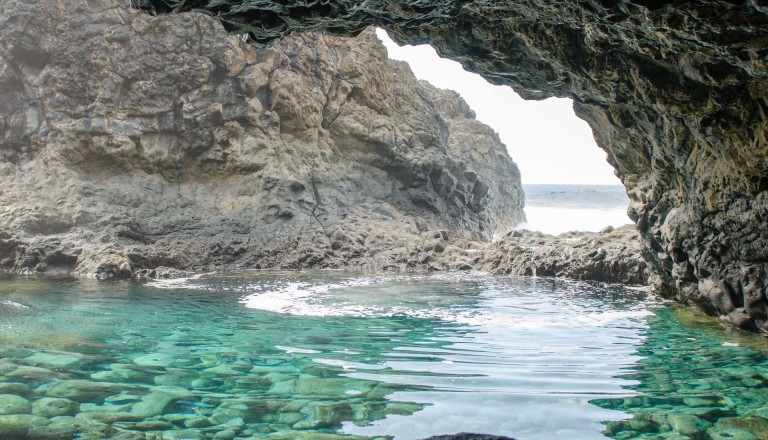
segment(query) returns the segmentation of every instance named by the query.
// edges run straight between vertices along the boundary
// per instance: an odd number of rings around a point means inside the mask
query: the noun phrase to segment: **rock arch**
[[[762,0],[730,1],[659,1],[593,0],[577,2],[548,1],[422,0],[311,1],[291,2],[268,1],[132,0],[137,7],[159,14],[200,9],[218,18],[230,32],[241,33],[260,45],[294,32],[321,30],[350,36],[370,25],[384,26],[399,43],[430,43],[442,55],[456,60],[493,83],[510,85],[525,98],[571,97],[576,113],[591,125],[597,141],[624,184],[632,202],[629,211],[643,237],[646,260],[656,269],[656,288],[666,296],[697,305],[709,313],[722,316],[741,327],[768,331],[766,292],[768,288],[768,142],[766,136],[768,105],[768,6]]]

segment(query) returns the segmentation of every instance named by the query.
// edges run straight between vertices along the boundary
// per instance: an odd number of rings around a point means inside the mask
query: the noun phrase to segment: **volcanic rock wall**
[[[391,35],[400,42],[433,44],[442,55],[456,60],[494,83],[510,85],[525,98],[538,99],[554,96],[573,98],[575,112],[592,126],[597,140],[626,187],[632,202],[630,212],[644,240],[645,258],[657,273],[656,287],[662,294],[700,307],[744,327],[768,331],[768,142],[766,138],[768,99],[768,8],[763,1],[709,1],[591,0],[572,2],[549,0],[514,1],[446,0],[384,0],[319,2],[156,0],[138,0],[137,5],[157,13],[205,8],[233,32],[244,32],[257,44],[273,40],[292,32],[321,29],[341,34],[353,34],[372,24],[388,27]]]
[[[649,280],[649,268],[642,255],[640,235],[631,224],[616,228],[608,227],[599,232],[568,232],[555,236],[524,230],[512,230],[499,240],[488,246],[484,256],[477,267],[481,270],[500,275],[542,276],[638,285],[647,285]]]
[[[482,242],[505,232],[523,218],[519,172],[493,130],[479,123],[458,95],[417,82],[405,63],[388,62],[385,49],[371,31],[355,39],[307,33],[288,38],[268,49],[254,49],[236,37],[228,36],[216,21],[199,13],[157,18],[130,9],[119,0],[80,0],[65,2],[7,0],[0,3],[0,265],[11,270],[64,271],[103,278],[122,277],[163,265],[177,268],[342,267],[412,267],[426,262],[413,251],[436,231]]]

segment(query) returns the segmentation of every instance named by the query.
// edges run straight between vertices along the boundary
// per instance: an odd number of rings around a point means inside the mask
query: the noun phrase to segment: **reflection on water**
[[[693,418],[675,419],[674,414],[696,415],[707,428],[690,435],[697,439],[716,428],[755,433],[755,420],[762,421],[764,396],[756,391],[763,383],[764,354],[748,347],[756,339],[733,341],[734,336],[714,327],[698,334],[677,317],[677,309],[659,303],[642,290],[544,279],[502,278],[479,275],[394,276],[335,273],[259,273],[212,275],[148,284],[36,279],[8,279],[0,282],[0,438],[233,438],[308,439],[363,438],[419,439],[432,435],[471,431],[507,435],[522,439],[668,438]],[[691,362],[703,367],[692,371]]]

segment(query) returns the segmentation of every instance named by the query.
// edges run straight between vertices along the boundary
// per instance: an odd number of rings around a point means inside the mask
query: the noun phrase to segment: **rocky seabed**
[[[0,438],[57,439],[73,438],[92,439],[106,438],[127,440],[234,439],[312,439],[325,440],[363,438],[334,434],[344,420],[362,424],[394,414],[409,415],[422,408],[417,404],[385,400],[394,391],[385,384],[352,379],[317,376],[299,372],[296,353],[257,360],[233,347],[225,347],[216,341],[204,345],[182,333],[175,333],[158,342],[158,352],[141,352],[107,361],[100,355],[88,356],[73,352],[6,348],[0,370]],[[195,344],[201,350],[197,356],[173,352],[186,345]],[[131,345],[131,335],[117,335],[124,338],[125,344]],[[314,369],[321,375],[326,371],[315,363]],[[304,364],[312,364],[311,358],[305,357]]]

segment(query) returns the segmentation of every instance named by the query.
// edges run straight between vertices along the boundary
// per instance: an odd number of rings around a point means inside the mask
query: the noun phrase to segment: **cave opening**
[[[407,63],[417,78],[440,88],[456,91],[473,111],[477,120],[489,126],[495,131],[520,170],[522,184],[526,194],[526,221],[517,227],[556,235],[570,230],[597,231],[607,227],[618,227],[631,222],[626,213],[629,202],[621,182],[607,162],[605,154],[597,145],[588,124],[574,114],[572,100],[567,98],[551,98],[539,101],[523,99],[510,87],[491,84],[479,75],[465,70],[460,63],[440,57],[431,45],[397,45],[383,29],[377,28],[376,34],[385,46],[390,59]]]
[[[11,153],[0,155],[0,268],[25,276],[1,281],[3,325],[11,330],[0,346],[6,356],[0,403],[21,426],[0,426],[0,437],[329,438],[359,434],[404,440],[465,431],[540,438],[736,438],[755,438],[766,431],[768,360],[763,339],[721,329],[718,322],[660,300],[646,287],[654,282],[666,296],[695,306],[741,328],[767,332],[768,168],[764,119],[766,80],[740,75],[750,51],[729,59],[748,17],[729,10],[727,43],[695,26],[719,14],[704,6],[691,22],[685,4],[591,0],[583,2],[366,1],[272,2],[265,0],[186,1],[210,12],[154,16],[114,6],[118,0],[75,1],[7,0],[0,2],[0,137]],[[371,30],[356,33],[371,23],[387,27],[399,43],[425,43],[506,88],[491,87],[489,102],[511,102],[509,85],[527,99],[572,98],[558,103],[590,123],[597,141],[631,195],[631,209],[638,226],[556,236],[517,230],[490,238],[522,221],[520,171],[505,153],[502,129],[534,129],[531,141],[506,140],[513,158],[523,163],[522,153],[544,151],[540,184],[524,166],[522,183],[566,186],[565,172],[585,170],[577,156],[560,172],[553,163],[575,149],[573,139],[542,141],[568,124],[545,114],[542,128],[503,108],[485,112],[453,93],[418,81],[403,63],[391,62]],[[261,33],[270,46],[253,46],[223,30]],[[126,282],[24,278],[46,272]],[[717,50],[706,54],[690,49],[700,37]],[[53,397],[67,416],[46,412]],[[678,55],[654,51],[671,40]],[[756,62],[747,68],[763,76],[766,69]]]
[[[458,61],[493,84],[510,86],[525,99],[571,98],[576,115],[588,122],[631,199],[628,211],[642,239],[644,257],[658,276],[654,284],[664,296],[690,303],[706,302],[714,313],[740,327],[767,330],[768,199],[765,100],[768,88],[766,54],[767,11],[759,2],[718,1],[712,2],[606,1],[563,2],[373,1],[310,2],[159,0],[120,2],[150,12],[143,17],[111,8],[108,0],[92,3],[1,2],[8,33],[3,34],[0,81],[5,110],[13,114],[2,123],[10,150],[32,152],[21,161],[49,154],[73,163],[108,157],[125,169],[119,177],[133,179],[145,172],[160,189],[166,184],[178,198],[167,203],[188,210],[195,194],[216,193],[184,187],[185,194],[159,170],[193,170],[187,177],[254,177],[255,185],[232,184],[238,189],[251,188],[250,205],[233,197],[210,205],[212,216],[258,240],[275,235],[254,232],[262,226],[290,220],[295,233],[304,233],[312,224],[313,238],[290,267],[327,261],[316,249],[365,246],[365,239],[331,229],[329,219],[348,227],[351,206],[387,218],[393,210],[417,210],[435,222],[399,225],[416,232],[466,227],[485,242],[498,226],[482,209],[490,180],[462,167],[431,141],[446,138],[445,126],[422,98],[406,114],[399,108],[383,113],[380,97],[363,93],[368,85],[354,82],[382,57],[379,49],[356,53],[367,62],[349,66],[350,81],[290,81],[292,63],[317,76],[318,58],[305,50],[305,58],[290,57],[303,42],[279,42],[320,32],[353,37],[371,26],[383,26],[399,44],[431,44],[441,56]],[[61,217],[56,205],[46,215],[12,214],[21,237],[7,246],[20,251],[2,264],[26,270],[34,259],[22,259],[22,245],[42,219]],[[91,16],[105,13],[122,15],[113,22],[97,22],[109,37],[88,40],[89,50],[77,34]],[[223,37],[224,32],[241,35],[260,48],[284,46],[281,56],[238,55],[251,50]],[[164,93],[162,101],[184,94],[186,100],[147,109],[122,108],[148,103],[145,95],[150,89]],[[166,259],[191,267],[203,261],[189,255],[218,255],[218,245]],[[364,193],[387,194],[392,202],[385,207],[348,197],[361,187]],[[346,186],[329,170],[342,159],[351,166],[367,158],[366,169],[342,173]],[[134,198],[112,198],[126,214],[120,228],[139,230],[131,219]],[[160,215],[160,231],[179,232],[191,216],[183,215],[175,225]],[[235,237],[224,247],[234,260],[242,260],[243,238]],[[323,91],[311,84],[333,87],[339,100],[323,104]],[[67,79],[59,85],[49,66],[68,66]],[[283,137],[291,133],[305,154],[293,154]],[[108,87],[92,88],[96,70],[112,81]],[[345,201],[342,210],[323,211],[332,196]],[[372,126],[355,117],[361,112],[383,119]],[[270,99],[244,99],[239,90],[270,95]],[[248,216],[232,221],[244,208],[261,216],[261,223]],[[97,224],[95,215],[74,220],[71,225]],[[46,91],[66,84],[66,100]],[[361,138],[365,146],[352,161],[349,153]],[[686,261],[673,259],[673,249],[684,249]],[[79,194],[95,194],[84,179]],[[403,136],[391,136],[391,127],[401,127]],[[117,266],[135,264],[126,254]],[[259,260],[268,266],[280,263],[271,257]],[[325,56],[326,67],[343,57]],[[48,180],[50,188],[63,188],[62,183]],[[190,180],[195,188],[213,183]],[[275,191],[261,199],[256,190]],[[338,109],[352,103],[341,119]],[[163,69],[158,64],[173,63],[174,69]],[[174,14],[193,10],[206,14]],[[351,248],[348,256],[363,255]]]

